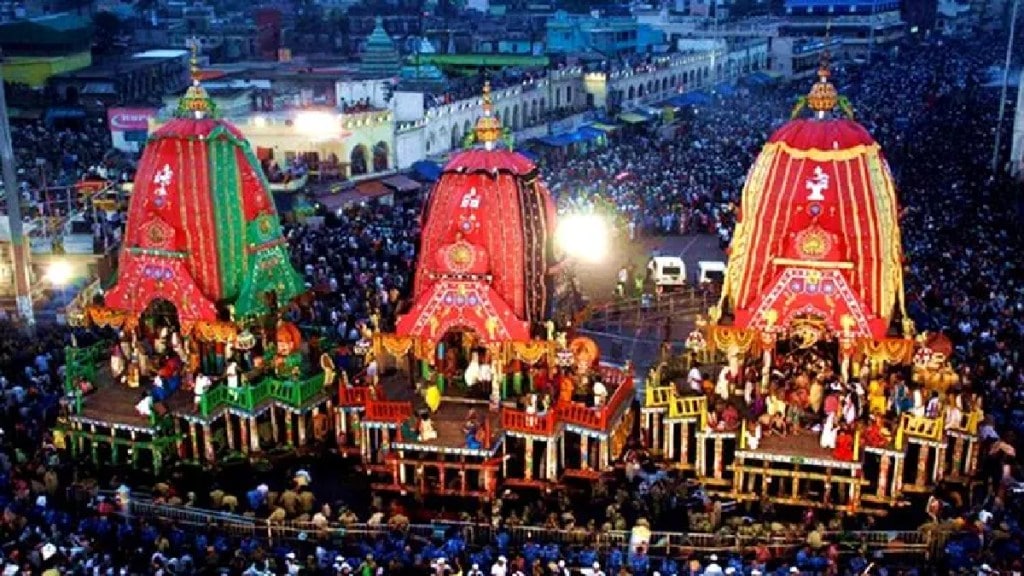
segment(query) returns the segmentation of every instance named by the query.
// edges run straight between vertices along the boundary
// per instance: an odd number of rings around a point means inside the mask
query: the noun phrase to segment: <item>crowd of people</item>
[[[508,532],[497,531],[491,541],[480,543],[455,530],[423,539],[398,530],[367,537],[336,538],[315,529],[329,521],[350,525],[360,521],[402,527],[417,512],[374,498],[367,503],[318,501],[309,488],[312,479],[296,472],[274,488],[255,484],[248,493],[229,494],[217,487],[197,497],[167,481],[154,496],[173,505],[205,505],[261,517],[305,518],[314,528],[296,541],[266,542],[255,536],[236,539],[217,526],[189,527],[121,516],[111,499],[77,500],[73,488],[85,469],[70,459],[51,423],[61,409],[64,335],[60,330],[40,327],[35,336],[19,336],[20,327],[5,323],[0,344],[0,389],[5,417],[0,432],[0,538],[6,574],[349,574],[373,576],[384,573],[564,576],[567,570],[601,576],[608,573],[718,575],[727,574],[862,573],[867,566],[909,574],[927,573],[940,565],[898,567],[855,546],[841,555],[836,542],[823,541],[815,518],[803,522],[808,546],[779,552],[759,546],[729,554],[664,557],[595,545],[595,532],[640,526],[681,530],[706,522],[713,531],[725,525],[720,507],[680,477],[664,474],[642,456],[634,456],[627,475],[610,484],[597,483],[585,497],[555,493],[526,501],[506,493],[492,512],[479,518],[505,526],[534,525],[581,534],[573,544],[533,541],[512,545]],[[928,505],[933,525],[956,525],[941,568],[1020,574],[1021,510],[1010,492],[998,489],[1004,475],[1020,477],[1015,453],[1024,434],[1024,384],[1019,355],[1024,346],[1024,277],[1014,257],[1023,240],[1013,225],[1020,211],[1009,181],[990,173],[989,158],[997,94],[978,81],[993,57],[978,43],[910,45],[866,68],[850,67],[836,74],[841,90],[855,104],[859,120],[883,144],[900,186],[911,314],[921,329],[942,330],[952,339],[963,392],[980,397],[988,416],[986,450],[996,442],[1009,447],[993,457],[983,452],[984,472],[998,481],[975,509],[951,491],[938,490]],[[544,166],[545,179],[562,201],[597,193],[631,216],[635,226],[650,234],[719,233],[727,239],[745,173],[760,145],[787,116],[795,95],[807,86],[791,86],[734,96],[699,109],[672,139],[637,131],[617,136],[611,145],[588,156],[554,159]],[[367,327],[392,329],[401,298],[409,293],[417,247],[419,203],[389,207],[354,206],[326,216],[322,225],[292,224],[285,229],[297,268],[318,296],[297,323],[330,328],[332,340],[354,343]],[[45,157],[73,179],[98,160],[103,138],[83,131],[55,131],[37,126],[15,136],[15,147],[30,157]],[[775,520],[770,507],[759,507],[754,518],[737,520],[754,524]],[[950,126],[958,126],[953,147]]]

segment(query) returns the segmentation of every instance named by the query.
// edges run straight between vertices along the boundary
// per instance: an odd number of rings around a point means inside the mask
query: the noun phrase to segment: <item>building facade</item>
[[[779,26],[779,35],[783,37],[810,38],[823,39],[826,35],[843,38],[843,47],[846,55],[853,58],[870,58],[873,52],[890,48],[902,39],[906,33],[907,26],[902,17],[899,0],[785,0],[787,20]]]
[[[826,51],[832,56],[841,54],[843,49],[843,39],[839,37],[832,37],[827,40],[823,39],[807,38],[780,37],[772,39],[770,54],[771,58],[770,71],[787,78],[801,78],[814,76]]]
[[[283,167],[290,159],[315,154],[319,159],[339,166],[338,176],[359,179],[406,168],[425,158],[441,158],[462,147],[465,138],[477,121],[482,100],[477,96],[434,106],[425,105],[422,95],[399,93],[388,101],[383,98],[383,81],[354,80],[338,82],[335,90],[339,100],[362,102],[357,106],[338,106],[264,113],[242,113],[230,118],[264,158],[270,156]],[[495,114],[517,138],[539,137],[591,120],[599,110],[611,115],[623,110],[656,104],[684,91],[711,87],[720,82],[734,80],[744,73],[765,68],[767,61],[767,44],[760,42],[734,49],[658,57],[649,64],[589,73],[579,66],[547,71],[545,75],[491,91]]]
[[[571,14],[560,11],[547,20],[545,27],[546,33],[546,52],[553,54],[572,54],[590,52],[596,52],[608,57],[647,52],[653,47],[663,43],[663,36],[649,26],[638,23],[634,17]]]
[[[90,20],[69,14],[58,14],[25,20],[0,24],[0,49],[3,53],[3,79],[8,82],[23,84],[35,89],[44,87],[49,79],[56,75],[83,69],[92,64],[91,45],[93,37],[93,29]]]

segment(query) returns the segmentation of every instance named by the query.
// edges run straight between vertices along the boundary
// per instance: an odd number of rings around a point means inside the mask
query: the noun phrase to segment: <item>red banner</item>
[[[149,119],[156,116],[158,109],[154,108],[110,108],[108,111],[108,125],[110,130],[116,132],[144,131],[148,130],[148,123]]]

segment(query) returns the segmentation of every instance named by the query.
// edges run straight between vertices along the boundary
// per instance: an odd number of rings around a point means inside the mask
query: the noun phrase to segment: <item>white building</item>
[[[431,157],[440,157],[462,147],[463,137],[476,124],[482,105],[479,95],[428,108],[423,92],[390,91],[390,80],[356,80],[336,82],[336,106],[305,110],[282,110],[271,113],[243,112],[218,99],[223,109],[235,112],[226,114],[240,129],[258,153],[285,164],[291,159],[315,154],[321,161],[331,161],[332,171],[343,177],[370,177],[410,167],[415,162]],[[719,44],[715,49],[663,56],[648,64],[599,72],[585,72],[580,66],[549,71],[545,76],[511,86],[497,87],[492,91],[495,113],[519,140],[574,130],[593,117],[593,109],[603,109],[610,113],[655,105],[685,91],[712,87],[720,82],[734,80],[747,72],[764,69],[769,59],[765,42]]]

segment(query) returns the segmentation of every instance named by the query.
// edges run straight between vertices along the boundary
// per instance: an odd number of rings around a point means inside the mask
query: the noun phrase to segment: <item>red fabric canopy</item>
[[[893,309],[903,303],[902,252],[895,186],[880,147],[862,126],[847,119],[797,119],[786,124],[773,134],[751,168],[743,191],[738,222],[730,250],[724,293],[735,309],[737,326],[762,326],[764,311],[775,309],[779,328],[802,309],[821,317],[835,330],[844,314],[855,318],[857,330],[864,336],[884,337]],[[816,279],[824,283],[810,284],[796,279]]]
[[[775,318],[773,326],[787,326],[800,316],[821,318],[831,332],[844,332],[853,337],[884,339],[889,325],[884,319],[870,317],[854,293],[840,270],[791,267],[784,267],[755,309],[741,309],[736,311],[735,325],[743,327],[749,327],[763,330],[771,327],[766,319],[771,315]],[[848,328],[842,325],[844,316],[852,321]]]
[[[485,342],[530,341],[529,324],[518,319],[506,302],[483,280],[466,280],[444,279],[434,283],[428,293],[419,298],[409,313],[399,318],[395,332],[401,336],[412,336],[437,342],[451,329],[471,329]]]
[[[488,150],[484,149],[469,149],[454,156],[444,168],[442,172],[504,172],[519,176],[524,176],[536,171],[536,167],[534,163],[522,155],[505,149]]]
[[[555,212],[549,193],[536,179],[528,180],[506,170],[495,174],[476,172],[454,172],[446,171],[434,187],[425,209],[423,230],[421,237],[421,258],[417,267],[414,297],[420,302],[437,276],[484,270],[493,276],[488,281],[519,318],[526,321],[542,319],[549,295],[548,274],[554,230]],[[464,241],[476,248],[464,266],[459,265],[459,259],[437,258],[451,247]],[[483,155],[497,155],[511,157],[507,151],[479,151]]]
[[[117,285],[106,294],[105,305],[111,309],[123,311],[134,317],[143,313],[152,301],[159,299],[165,300],[176,306],[180,323],[187,325],[198,320],[216,321],[217,317],[216,307],[203,294],[187,269],[183,258],[132,253],[126,249],[122,256]]]

